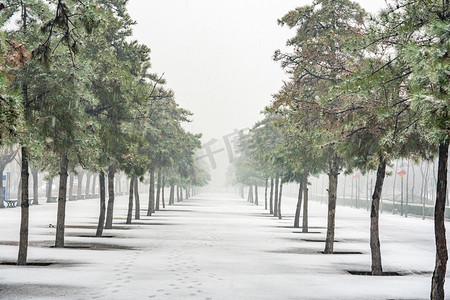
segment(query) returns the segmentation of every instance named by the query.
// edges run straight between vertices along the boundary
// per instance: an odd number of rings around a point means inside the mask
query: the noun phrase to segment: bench
[[[7,207],[10,208],[16,207],[17,203],[17,200],[3,200],[7,203]]]
[[[19,201],[11,199],[10,199],[8,200],[4,200],[7,204],[7,208],[13,208],[17,206],[17,202]],[[29,199],[29,205],[32,205],[33,199]]]

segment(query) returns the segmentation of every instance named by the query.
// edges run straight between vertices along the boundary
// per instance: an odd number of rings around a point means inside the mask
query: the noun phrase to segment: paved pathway
[[[47,225],[55,223],[56,205],[44,205],[32,208],[30,261],[51,261],[57,263],[47,267],[0,267],[0,298],[14,299],[62,297],[72,299],[369,299],[427,299],[434,258],[432,232],[432,222],[412,218],[399,222],[398,216],[382,216],[382,246],[385,270],[402,271],[407,276],[391,277],[350,276],[346,270],[369,270],[370,256],[368,245],[368,212],[338,207],[337,237],[336,250],[346,252],[359,252],[363,254],[325,255],[318,253],[322,249],[326,223],[326,205],[311,203],[310,234],[304,234],[291,228],[294,200],[285,199],[283,211],[289,214],[282,220],[270,217],[263,209],[229,195],[205,195],[176,204],[150,217],[143,216],[132,225],[125,225],[127,197],[119,197],[116,207],[114,230],[105,230],[105,238],[86,237],[94,234],[98,210],[97,201],[87,200],[68,203],[66,245],[72,249],[50,249],[55,231]],[[8,217],[10,229],[4,227],[0,232],[7,234],[0,244],[0,257],[3,261],[15,259],[17,248],[12,243],[18,223],[18,210],[1,210],[0,217]],[[144,194],[140,201],[146,202]]]

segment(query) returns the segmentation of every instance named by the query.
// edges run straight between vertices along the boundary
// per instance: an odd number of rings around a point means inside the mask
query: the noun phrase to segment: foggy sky
[[[174,90],[177,102],[184,108],[188,109],[194,113],[193,122],[185,126],[191,132],[204,134],[203,143],[213,138],[220,139],[224,135],[238,129],[250,127],[261,118],[260,112],[272,99],[271,95],[277,92],[286,76],[279,64],[271,60],[275,49],[283,49],[287,39],[295,33],[278,25],[277,20],[294,8],[311,2],[303,0],[145,0],[131,0],[129,4],[130,15],[138,23],[134,28],[134,38],[151,48],[152,71],[164,75],[168,87]],[[386,4],[383,0],[358,1],[368,12],[375,12]]]

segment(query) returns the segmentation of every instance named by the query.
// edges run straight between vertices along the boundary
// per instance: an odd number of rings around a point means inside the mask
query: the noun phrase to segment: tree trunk
[[[304,197],[303,204],[304,204],[303,209],[303,218],[302,231],[303,233],[307,233],[309,231],[308,224],[308,185],[307,187],[308,181],[308,174],[305,174],[303,178],[303,192],[304,194],[303,199]]]
[[[183,195],[183,191],[182,187],[178,188],[180,189],[180,201],[183,201],[184,200]]]
[[[248,190],[247,197],[247,202],[250,202],[250,190]]]
[[[121,175],[119,174],[118,173],[116,177],[115,175],[115,192],[116,190],[119,194],[120,193],[122,192],[121,187]]]
[[[265,181],[265,210],[269,209],[268,208],[268,178],[266,178]]]
[[[405,217],[408,217],[408,213],[409,197],[409,181],[410,163],[408,159],[407,161],[407,165],[406,182],[406,193],[405,198],[406,202],[405,209]]]
[[[258,187],[259,186],[255,185],[255,205],[259,205],[258,192]]]
[[[421,183],[420,200],[421,202],[419,203],[423,204],[424,200],[424,181],[425,179],[423,167],[424,162],[422,160],[420,166],[421,175],[422,179],[421,177]]]
[[[369,173],[367,173],[366,176],[366,208],[368,212],[369,209],[369,204],[368,206],[369,200]]]
[[[31,170],[33,182],[33,205],[37,205],[39,204],[38,197],[38,171],[37,169],[33,169]]]
[[[283,181],[281,178],[280,183],[279,191],[278,204],[278,218],[281,219],[282,219],[281,210],[282,191],[283,189]]]
[[[151,216],[154,211],[155,194],[154,189],[154,169],[152,168],[150,168],[149,172],[150,176],[149,193],[149,201],[148,205],[147,216]]]
[[[73,189],[74,179],[74,175],[75,174],[71,173],[69,175],[69,196],[68,200],[71,201],[73,200]]]
[[[22,154],[21,173],[21,180],[22,184],[21,188],[22,192],[20,200],[21,212],[20,237],[19,244],[18,261],[18,265],[26,265],[28,245],[29,221],[29,194],[28,188],[29,183],[28,162],[29,159],[28,154],[28,149],[23,145],[21,149]],[[31,111],[30,110],[28,100],[28,89],[25,83],[22,87],[25,120],[26,122]],[[22,19],[24,31],[26,32],[27,24],[27,15],[26,6],[22,5]],[[0,180],[3,181],[3,176]]]
[[[395,170],[393,175],[394,177],[393,187],[392,200],[393,206],[393,210],[395,210],[395,193],[396,181],[398,169],[398,163],[394,164],[396,165]]]
[[[177,191],[177,202],[178,202],[182,201],[180,199],[180,190],[179,186],[176,187]]]
[[[359,176],[355,179],[356,183],[356,192],[355,190],[356,196],[356,201],[355,205],[357,209],[359,209],[359,205],[360,189],[360,176]]]
[[[347,177],[344,173],[344,179],[343,192],[343,196],[345,202],[346,194],[346,179]]]
[[[89,190],[90,186],[91,174],[90,172],[87,172],[86,177],[85,195],[86,198],[89,198],[90,193]]]
[[[273,214],[275,217],[278,216],[278,195],[279,179],[278,174],[275,179],[274,199],[274,209]]]
[[[60,248],[64,247],[64,242],[65,220],[66,198],[67,190],[68,164],[69,162],[67,155],[65,154],[60,157],[60,180],[59,184],[58,207],[57,218],[56,235],[55,246]]]
[[[5,208],[4,201],[5,200],[3,196],[3,177],[4,169],[1,165],[0,168],[0,208]]]
[[[177,195],[178,197],[178,189],[176,185],[172,183],[173,192],[172,194],[172,198],[171,200],[173,206],[175,203],[175,199]]]
[[[105,175],[102,169],[99,174],[100,195],[100,208],[99,219],[96,233],[96,237],[101,237],[103,232],[105,221],[106,201],[106,196],[105,179]]]
[[[107,210],[106,218],[105,229],[112,229],[113,219],[114,206],[115,198],[114,180],[115,176],[115,167],[111,165],[108,168],[108,194],[109,196]]]
[[[414,201],[415,195],[415,166],[413,162],[412,167],[412,173],[413,177],[412,179],[411,196],[411,202],[414,203],[415,199]]]
[[[436,170],[436,164],[434,160],[432,163],[432,173],[433,179],[431,187],[431,192],[432,192],[431,197],[431,199],[435,199],[435,193],[434,195],[435,190],[432,188],[433,186],[433,182],[436,186],[437,185]]]
[[[164,191],[165,185],[165,176],[162,176],[161,197],[163,208],[164,210],[165,206],[165,195]]]
[[[136,175],[134,184],[135,184],[134,190],[135,204],[135,219],[138,220],[140,219],[140,205],[139,188],[138,190],[139,184],[139,180],[137,176]]]
[[[334,154],[329,162],[329,172],[328,177],[329,177],[328,200],[328,211],[327,232],[324,253],[329,254],[333,253],[334,248],[335,226],[335,218],[337,195],[337,190],[339,170],[339,164],[338,160],[337,155]]]
[[[52,201],[52,190],[54,177],[50,177],[48,181],[47,191],[46,198],[47,198],[46,203],[51,203]]]
[[[274,180],[272,177],[270,180],[270,193],[269,204],[270,214],[273,214],[273,200],[274,184]]]
[[[370,187],[370,194],[372,197],[373,193],[373,178],[371,178]]]
[[[82,182],[84,175],[84,171],[80,171],[78,174],[77,179],[77,196],[79,200],[83,198],[81,198],[82,190]]]
[[[427,189],[428,183],[428,179],[429,167],[429,163],[427,163],[426,171],[425,175],[424,184],[425,182],[424,188],[423,205],[422,210],[423,214],[422,215],[422,219],[425,220],[425,213],[426,205],[428,197],[428,187]]]
[[[303,182],[301,178],[300,180],[299,189],[295,215],[294,220],[294,228],[299,228],[301,208],[302,202],[302,188]]]
[[[161,188],[161,179],[162,181],[161,175],[161,171],[159,168],[157,175],[157,182],[156,199],[156,206],[155,210],[158,211],[160,210],[160,206]]]
[[[174,193],[173,191],[172,205],[174,205],[176,201],[179,201],[179,196],[178,185],[177,187],[174,183],[173,185],[173,187]]]
[[[175,188],[174,184],[172,184],[170,185],[169,198],[169,205],[173,205],[174,203],[174,194]]]
[[[91,194],[94,195],[95,195],[95,191],[96,183],[97,175],[95,174],[93,174],[93,182]]]
[[[431,299],[444,299],[444,286],[448,256],[446,241],[445,226],[444,218],[446,201],[447,187],[448,154],[448,149],[449,145],[448,142],[439,145],[438,175],[437,182],[436,197],[434,221],[435,225],[436,262],[433,274],[431,290]]]
[[[370,229],[370,243],[372,262],[371,269],[372,275],[382,275],[382,270],[381,253],[379,235],[379,208],[380,202],[385,176],[386,166],[386,162],[382,156],[380,155],[378,168],[377,173],[375,186],[374,193],[372,197],[371,211],[370,220],[371,218]]]
[[[17,204],[18,206],[21,205],[22,201],[22,176],[20,176],[18,187],[17,200]]]
[[[351,200],[350,202],[352,207],[353,203],[353,199],[354,201],[353,197],[354,185],[354,179],[352,174],[351,179]]]
[[[131,224],[132,220],[133,203],[133,199],[134,183],[135,178],[133,175],[130,180],[129,189],[129,201],[128,206],[127,219],[126,224]]]
[[[21,191],[22,189],[21,210],[20,238],[19,245],[18,260],[17,265],[26,265],[27,260],[28,244],[29,222],[29,216],[28,185],[29,181],[28,162],[28,150],[26,147],[22,147],[21,150],[22,154],[21,173],[22,184]],[[0,178],[2,180],[4,178]]]
[[[449,189],[447,189],[446,194],[446,204],[448,207],[449,203]]]

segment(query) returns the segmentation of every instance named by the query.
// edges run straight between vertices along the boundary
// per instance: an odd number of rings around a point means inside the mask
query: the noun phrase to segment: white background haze
[[[134,28],[134,38],[151,48],[152,71],[160,74],[164,73],[168,88],[174,90],[176,99],[180,106],[189,110],[194,114],[192,118],[193,122],[184,126],[190,132],[203,134],[202,144],[214,139],[219,141],[211,146],[212,150],[224,149],[223,136],[232,133],[234,129],[250,128],[263,117],[259,113],[272,101],[272,95],[279,90],[287,76],[278,63],[273,61],[272,57],[276,49],[286,49],[286,41],[294,35],[295,31],[278,25],[277,20],[283,17],[289,11],[312,2],[303,0],[165,0],[131,0],[129,4],[129,14],[138,23]],[[218,167],[210,172],[212,176],[212,185],[219,186],[226,184],[225,175],[228,164],[228,157],[226,151],[214,155]],[[386,5],[384,0],[373,0],[369,1],[358,1],[367,12],[375,13]]]
[[[130,16],[138,23],[134,28],[134,38],[151,48],[152,71],[160,74],[165,73],[164,77],[168,82],[167,86],[175,91],[176,100],[184,108],[188,109],[194,113],[193,122],[185,127],[191,132],[204,134],[203,143],[213,138],[220,139],[224,135],[238,129],[250,127],[261,118],[260,113],[270,102],[273,94],[277,92],[286,76],[280,65],[271,59],[275,50],[284,48],[287,39],[293,36],[294,32],[278,25],[276,21],[292,9],[312,2],[301,0],[226,0],[131,0],[129,4]],[[386,5],[384,0],[373,0],[369,1],[356,1],[369,12],[375,12]]]

